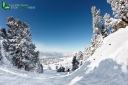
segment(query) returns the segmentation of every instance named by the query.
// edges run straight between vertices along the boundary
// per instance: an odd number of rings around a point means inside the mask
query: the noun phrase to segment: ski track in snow
[[[72,80],[71,81],[69,84],[69,85],[73,85],[78,81],[79,81],[84,77],[82,76],[78,76],[76,77]]]
[[[26,74],[20,73],[20,74],[9,70],[6,68],[0,67],[0,70],[5,72],[8,73],[22,77],[29,78],[31,78]]]

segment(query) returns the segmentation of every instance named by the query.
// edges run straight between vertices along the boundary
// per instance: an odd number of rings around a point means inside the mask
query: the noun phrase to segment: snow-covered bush
[[[57,70],[57,72],[65,72],[66,71],[65,68],[66,67],[60,66]]]

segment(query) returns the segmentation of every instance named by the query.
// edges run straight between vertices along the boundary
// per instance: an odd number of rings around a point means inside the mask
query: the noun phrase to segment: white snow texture
[[[128,44],[128,35],[127,37],[128,31],[128,27],[124,28],[119,29],[117,32],[116,32],[106,37],[103,41],[103,45],[96,50],[94,54],[90,57],[88,59],[82,66],[75,71],[70,74],[64,75],[59,74],[54,71],[47,71],[42,74],[38,74],[33,72],[28,72],[21,70],[19,70],[15,68],[10,68],[6,66],[8,65],[1,65],[0,68],[0,85],[128,85]]]

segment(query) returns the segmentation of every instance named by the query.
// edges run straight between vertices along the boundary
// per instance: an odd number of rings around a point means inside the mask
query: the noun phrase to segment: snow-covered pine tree
[[[17,66],[19,68],[23,68],[28,71],[36,71],[41,73],[42,71],[43,73],[43,67],[40,63],[39,60],[38,56],[39,58],[39,52],[34,50],[36,49],[34,48],[36,48],[34,44],[32,42],[31,37],[31,33],[29,27],[26,23],[22,22],[19,20],[12,17],[9,17],[8,20],[7,26],[9,27],[8,34],[8,39],[10,43],[9,46],[10,56],[12,60],[13,65]]]
[[[107,37],[109,34],[108,28],[107,30],[105,26],[103,22],[100,26],[101,32],[101,36],[102,34],[103,38]]]
[[[116,31],[118,30],[114,28],[116,27],[115,26],[122,20],[118,19],[115,19],[110,17],[110,15],[106,13],[103,18],[104,20],[105,27],[109,30],[110,33],[112,33]]]
[[[77,69],[79,67],[79,63],[77,59],[76,58],[76,54],[73,58],[72,63],[72,69],[73,71]]]
[[[79,61],[79,66],[81,66],[83,62],[83,52],[81,51],[80,50],[77,57],[78,63]]]
[[[7,33],[5,28],[1,28],[0,31],[0,52],[1,50],[0,55],[0,59],[2,62],[7,64],[8,62],[8,64],[10,63],[6,60],[9,60],[8,53],[8,47],[9,45]]]
[[[87,48],[85,50],[85,56],[86,58],[90,57],[101,44],[102,44],[103,38],[107,36],[108,35],[108,31],[107,30],[104,26],[103,20],[101,16],[100,15],[100,11],[98,8],[97,10],[95,6],[92,6],[91,10],[92,14],[92,18],[93,24],[92,22],[93,28],[93,35],[91,41],[91,45]]]
[[[88,56],[91,56],[91,52],[90,54],[91,50],[90,52],[89,46],[88,48],[85,48],[84,55],[84,60],[85,60],[90,57]]]
[[[92,6],[91,11],[92,9],[93,26],[93,35],[91,40],[92,40],[91,44],[89,48],[89,50],[91,54],[92,55],[97,48],[102,44],[103,37],[107,36],[106,35],[107,30],[105,30],[105,29],[102,17],[100,15],[100,10],[97,10],[95,6]]]
[[[113,12],[114,17],[118,19],[122,19],[124,21],[128,24],[128,0],[107,0],[108,3],[111,4],[111,5]]]
[[[82,65],[83,59],[83,54],[80,50],[78,53],[75,53],[76,60],[78,61],[78,67]]]
[[[102,45],[103,40],[103,36],[100,34],[94,34],[92,38],[91,45],[90,44],[90,49],[91,53],[90,51],[91,55],[95,52],[96,49]]]
[[[0,31],[0,37],[1,41],[0,45],[1,49],[5,50],[4,51],[4,53],[7,52],[8,48],[7,50],[7,36],[6,29],[5,28],[1,28]]]
[[[83,60],[83,55],[82,51],[79,51],[78,56],[77,60],[78,59],[79,60]]]
[[[2,61],[2,57],[3,59],[2,52],[2,48],[3,46],[2,47],[3,43],[3,38],[7,37],[6,36],[6,32],[7,31],[3,32],[5,29],[6,28],[1,28],[0,31],[0,64]]]
[[[91,10],[92,14],[93,21],[92,19],[93,23],[93,33],[98,34],[100,34],[101,30],[99,28],[99,24],[101,21],[102,17],[100,15],[100,10],[97,10],[95,6],[92,6]]]
[[[105,28],[103,19],[100,15],[100,9],[96,9],[95,5],[94,7],[93,5],[91,9],[92,15],[93,21],[92,19],[93,23],[93,33],[96,34],[100,34],[104,37],[106,37],[108,34],[108,30]]]

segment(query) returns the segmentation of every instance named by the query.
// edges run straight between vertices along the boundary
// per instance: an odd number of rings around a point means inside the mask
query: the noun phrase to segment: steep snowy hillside
[[[96,51],[93,56],[88,59],[92,62],[88,67],[91,68],[88,70],[92,70],[95,68],[93,67],[98,67],[99,63],[104,60],[106,59],[110,59],[114,61],[116,63],[120,65],[121,65],[122,70],[123,72],[127,72],[128,74],[128,67],[127,69],[128,63],[128,35],[127,37],[128,31],[128,27],[124,28],[126,29],[123,28],[116,32],[105,38],[102,46],[98,49]]]
[[[72,80],[70,84],[81,85],[114,85],[128,85],[128,52],[128,35],[127,37],[128,31],[128,27],[124,28],[123,28],[112,34],[105,38],[103,42],[103,45],[95,51],[95,52],[87,61],[88,65],[82,66],[80,70],[74,74],[78,73],[82,73],[80,74],[78,74],[77,77]],[[75,80],[79,80],[78,79],[80,80],[76,83],[74,83]]]
[[[70,85],[128,85],[128,52],[128,35],[127,37],[128,31],[128,27],[124,28],[126,29],[123,28],[112,34],[105,38],[103,42],[103,45],[95,51],[95,52],[80,69],[71,75],[73,79],[71,81],[69,84]]]
[[[55,72],[53,74],[47,73],[40,74],[34,73],[30,73],[20,70],[13,69],[9,69],[9,68],[4,66],[0,66],[0,85],[128,85],[128,35],[127,37],[128,31],[128,27],[124,28],[126,29],[123,28],[105,38],[103,42],[103,45],[95,51],[95,52],[80,68],[70,74],[66,75],[62,75]],[[47,76],[50,75],[52,76]]]

